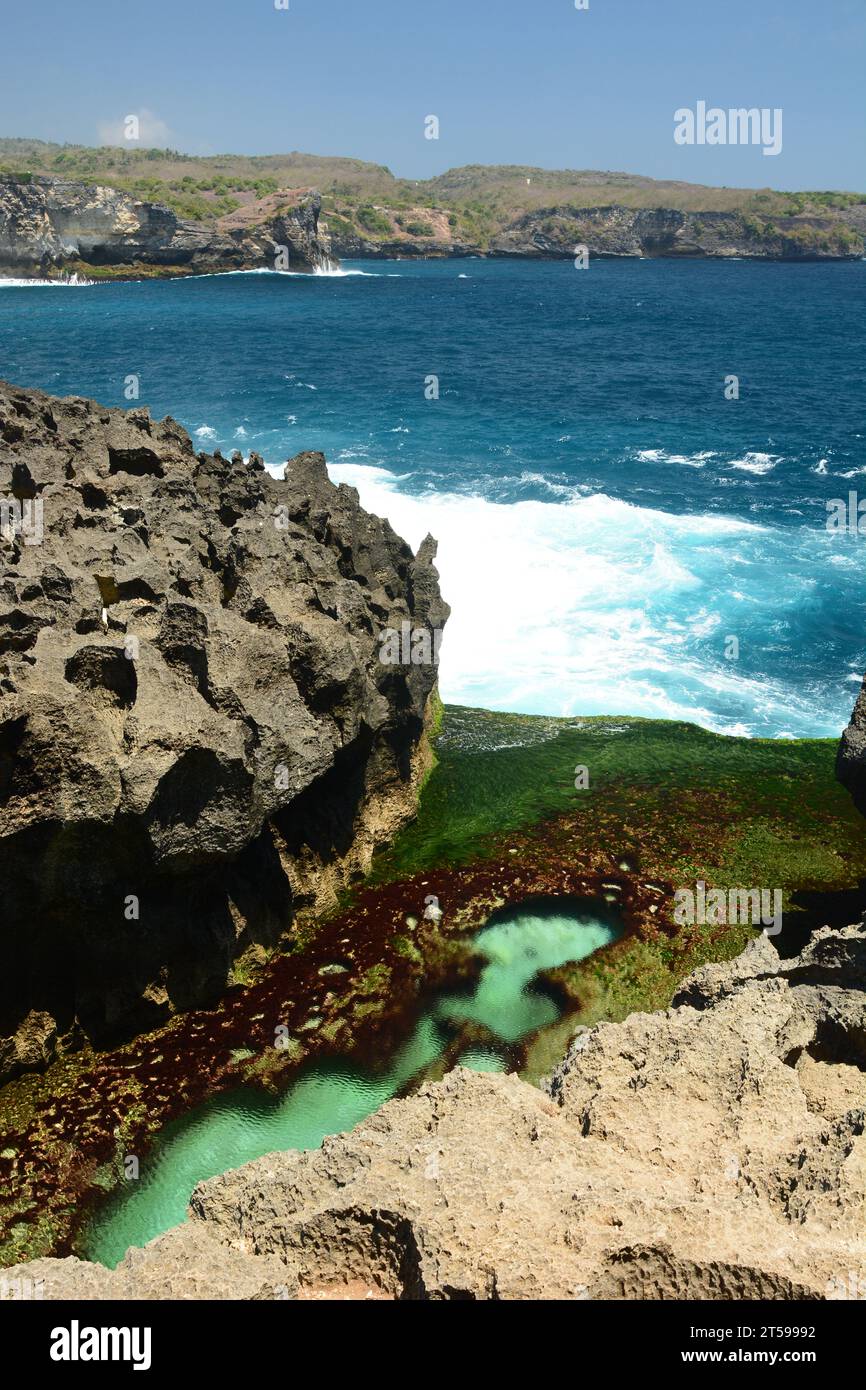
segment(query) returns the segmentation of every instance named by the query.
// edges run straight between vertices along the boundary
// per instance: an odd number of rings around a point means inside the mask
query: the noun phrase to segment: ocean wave
[[[697,468],[703,468],[707,461],[717,456],[715,451],[703,451],[693,454],[679,454],[671,453],[661,448],[639,449],[635,456],[638,462],[644,462],[675,464]]]
[[[626,714],[694,721],[718,732],[741,736],[818,736],[838,733],[848,718],[841,695],[835,712],[826,692],[795,685],[787,670],[774,667],[758,674],[723,656],[728,634],[764,651],[768,636],[812,598],[813,575],[832,555],[826,531],[804,527],[798,535],[807,552],[801,577],[789,580],[780,596],[779,574],[790,574],[791,533],[727,515],[674,515],[596,493],[564,501],[494,502],[479,496],[440,491],[419,496],[403,490],[400,477],[373,463],[344,461],[329,466],[332,479],[358,487],[363,506],[384,518],[415,548],[429,531],[437,538],[442,592],[452,605],[440,670],[440,691],[449,702],[546,715]]]
[[[0,277],[0,287],[15,288],[46,287],[59,288],[72,288],[91,287],[101,282],[73,274],[66,278],[57,279]]]
[[[564,484],[555,482],[540,473],[529,471],[523,471],[516,480],[517,486],[525,486],[542,487],[552,494],[562,497],[576,497],[587,490],[581,485],[577,484]]]
[[[744,457],[740,459],[731,460],[728,466],[735,469],[756,475],[762,476],[772,471],[781,460],[779,456],[756,451],[751,451],[746,453]]]
[[[380,274],[375,272],[370,272],[358,269],[345,269],[341,267],[331,267],[327,269],[318,268],[313,272],[314,276],[321,278],[343,278],[352,277],[375,278],[382,278]]]
[[[277,278],[297,278],[309,280],[317,278],[346,278],[350,277],[381,278],[379,273],[353,269],[345,269],[341,267],[319,268],[309,271],[278,270],[272,267],[256,267],[248,269],[214,272],[204,272],[187,276],[169,277],[170,282],[191,279],[225,278],[243,276],[271,276]]]

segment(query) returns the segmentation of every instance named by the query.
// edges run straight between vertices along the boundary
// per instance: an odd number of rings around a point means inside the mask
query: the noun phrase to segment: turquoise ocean
[[[0,376],[19,384],[125,406],[128,377],[138,378],[141,405],[179,419],[202,449],[259,451],[272,471],[301,449],[322,449],[332,477],[358,487],[362,502],[416,546],[429,530],[438,538],[442,587],[454,611],[442,646],[441,689],[446,701],[556,716],[605,713],[688,718],[717,731],[767,737],[835,736],[847,721],[866,660],[866,533],[827,530],[828,502],[866,499],[865,263],[767,264],[736,261],[597,260],[584,272],[567,262],[468,260],[347,263],[337,274],[306,276],[253,272],[174,280],[64,285],[0,282]],[[725,382],[738,377],[739,399],[726,399]]]

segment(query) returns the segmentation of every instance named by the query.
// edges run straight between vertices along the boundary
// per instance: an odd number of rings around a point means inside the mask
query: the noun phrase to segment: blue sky
[[[294,150],[355,156],[388,165],[398,175],[422,177],[465,163],[524,163],[555,167],[614,169],[713,184],[794,188],[866,188],[863,75],[866,70],[866,0],[591,0],[585,12],[569,0],[289,0],[289,11],[278,11],[271,0],[153,0],[129,5],[112,0],[3,0],[4,81],[0,86],[0,134],[101,144],[129,113],[145,113],[143,132],[148,142],[198,153],[272,153]],[[783,108],[782,153],[770,158],[753,146],[680,146],[673,141],[674,111],[702,100],[711,106]],[[440,120],[440,139],[424,139],[424,117],[434,113]]]

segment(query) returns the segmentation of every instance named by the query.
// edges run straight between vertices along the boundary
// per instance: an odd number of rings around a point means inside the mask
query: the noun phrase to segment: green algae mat
[[[717,735],[689,723],[610,717],[557,719],[445,706],[436,746],[437,763],[423,791],[417,819],[377,863],[373,879],[396,878],[437,866],[469,863],[477,854],[496,854],[503,834],[561,814],[578,815],[598,828],[655,804],[667,813],[670,867],[679,864],[686,881],[693,866],[677,852],[684,811],[696,795],[718,808],[731,830],[730,865],[758,875],[757,882],[777,882],[779,874],[812,886],[828,888],[851,884],[851,867],[866,875],[866,824],[834,777],[837,740],[758,740]]]
[[[690,723],[623,717],[553,719],[445,706],[436,747],[437,763],[422,792],[418,818],[377,862],[374,877],[381,881],[516,853],[519,860],[580,861],[610,875],[624,872],[674,889],[702,882],[724,888],[781,890],[785,926],[773,943],[783,956],[795,955],[811,931],[824,924],[842,925],[862,918],[866,899],[866,824],[835,777],[837,740],[759,740],[718,735]],[[586,963],[557,972],[555,979],[572,998],[574,1009],[528,1059],[524,1074],[534,1081],[559,1059],[575,1026],[668,1006],[681,979],[699,965],[736,956],[756,933],[751,925],[696,924],[664,934],[642,931]],[[671,918],[670,898],[658,915]]]

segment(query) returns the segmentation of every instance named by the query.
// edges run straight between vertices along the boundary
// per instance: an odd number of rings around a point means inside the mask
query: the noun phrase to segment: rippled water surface
[[[376,1072],[333,1060],[311,1065],[277,1101],[248,1087],[223,1095],[168,1126],[151,1153],[141,1164],[140,1175],[97,1214],[82,1244],[87,1257],[114,1266],[130,1246],[140,1246],[182,1220],[195,1183],[274,1150],[317,1148],[325,1135],[349,1130],[435,1063],[468,1023],[476,1036],[458,1058],[463,1065],[488,1072],[505,1069],[505,1047],[557,1020],[560,1011],[551,997],[531,987],[538,972],[583,958],[617,938],[619,928],[592,915],[548,912],[510,914],[484,928],[472,941],[485,963],[471,995],[442,994],[421,1017],[409,1039]]]
[[[844,727],[866,658],[866,538],[826,531],[827,500],[866,497],[864,344],[866,264],[766,264],[742,262],[598,261],[580,273],[569,263],[470,261],[365,263],[342,275],[308,277],[253,273],[170,281],[61,287],[0,286],[0,374],[14,381],[124,406],[125,377],[139,376],[142,403],[179,418],[203,448],[259,450],[271,468],[304,447],[325,450],[333,477],[359,486],[362,501],[416,545],[428,530],[438,537],[443,589],[454,610],[442,648],[441,686],[449,702],[549,715],[631,714],[692,719],[719,732],[832,737]],[[725,400],[724,379],[739,376],[740,400]],[[726,658],[730,636],[739,640],[737,660]]]

